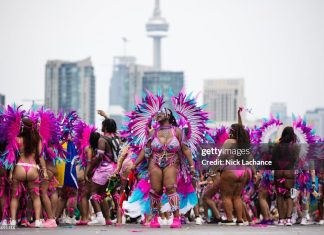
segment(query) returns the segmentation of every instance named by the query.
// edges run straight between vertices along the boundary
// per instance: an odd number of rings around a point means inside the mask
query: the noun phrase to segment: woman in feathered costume
[[[113,151],[113,147],[110,143],[111,140],[116,137],[117,127],[116,122],[112,119],[106,117],[102,124],[102,130],[103,134],[96,132],[91,134],[90,139],[90,145],[94,155],[93,159],[91,163],[90,168],[88,172],[88,177],[92,179],[91,186],[91,197],[90,197],[92,205],[96,214],[96,218],[88,223],[88,225],[111,225],[110,214],[109,215],[110,206],[106,200],[104,200],[106,197],[106,188],[107,184],[111,179],[114,174],[116,169],[116,165]],[[116,205],[118,204],[119,200],[119,196],[117,192],[114,192],[112,196]],[[117,211],[121,208],[117,207]]]
[[[61,216],[65,207],[67,207],[67,212],[68,216],[61,222],[68,224],[76,224],[75,215],[75,210],[77,206],[77,193],[78,187],[76,167],[76,160],[78,154],[74,143],[73,142],[75,125],[79,119],[78,115],[74,110],[64,116],[60,114],[59,117],[62,134],[60,140],[63,147],[65,151],[65,156],[63,161],[56,161],[56,168],[58,169],[59,193],[59,199],[57,208],[55,213],[57,220]]]
[[[203,198],[205,213],[205,218],[208,224],[209,223],[218,224],[223,221],[222,220],[220,216],[219,210],[218,210],[214,200],[215,195],[219,192],[220,175],[219,172],[215,172],[211,171],[212,172],[208,172],[207,184],[204,190],[202,198]],[[228,129],[224,126],[222,126],[211,131],[210,136],[212,137],[216,146],[220,146],[224,144],[224,143],[229,137]],[[209,220],[208,215],[208,211],[209,207],[211,209],[213,217],[213,220]]]
[[[233,207],[235,211],[237,219],[236,224],[241,226],[243,223],[243,203],[241,195],[249,177],[251,177],[251,173],[250,168],[244,166],[226,165],[220,167],[220,188],[222,201],[227,220],[221,222],[228,225],[234,225],[233,216]],[[238,149],[250,149],[250,139],[248,133],[245,129],[242,123],[241,117],[241,113],[243,110],[243,108],[239,108],[238,113],[238,123],[232,124],[230,130],[229,135],[229,139],[225,141],[223,147],[225,150]],[[221,158],[225,161],[226,160],[234,160],[237,158],[236,154],[229,153],[231,154],[222,154]],[[245,152],[247,153],[240,156],[244,159],[250,156],[246,150]]]
[[[297,138],[292,126],[285,127],[279,140],[279,143],[274,146],[273,153],[273,166],[275,170],[274,175],[275,184],[277,196],[277,206],[279,214],[279,220],[278,225],[283,225],[292,226],[291,216],[292,218],[293,202],[294,194],[292,189],[294,188],[295,180],[295,176],[294,169],[299,155],[300,149],[296,144]]]
[[[87,176],[89,170],[92,157],[92,153],[90,145],[90,138],[91,134],[97,130],[92,126],[87,124],[80,119],[77,123],[74,131],[75,135],[73,140],[78,152],[77,168],[78,186],[78,202],[81,215],[81,219],[76,225],[88,225],[89,208],[90,190],[90,185],[91,187],[90,181]]]
[[[313,129],[300,117],[296,118],[294,115],[293,125],[294,131],[296,135],[296,142],[300,144],[301,148],[299,155],[298,164],[298,170],[296,173],[296,182],[295,187],[299,192],[296,202],[297,206],[297,212],[299,215],[301,225],[307,225],[310,217],[308,211],[309,211],[311,195],[314,191],[317,191],[318,185],[318,178],[316,175],[315,166],[313,161],[309,160],[309,156],[313,157],[314,144],[320,139],[315,133]]]
[[[9,193],[8,172],[2,164],[1,160],[0,162],[0,225],[7,225],[7,219],[9,219],[9,204],[7,201],[9,198]],[[3,120],[4,120],[2,115],[3,111],[0,106],[0,156],[5,152],[7,144],[3,134],[1,131],[2,124]]]
[[[63,157],[63,150],[60,143],[61,132],[58,120],[57,119],[52,111],[42,108],[35,114],[38,122],[39,132],[41,138],[42,146],[42,151],[41,153],[44,158],[46,162],[46,166],[48,174],[48,179],[41,177],[41,184],[40,188],[42,205],[43,205],[47,216],[47,220],[43,223],[43,227],[57,227],[55,219],[55,215],[52,208],[56,207],[57,202],[57,198],[58,198],[55,185],[57,184],[56,176],[57,174],[57,170],[55,164],[57,160]]]
[[[11,225],[16,226],[17,222],[16,217],[20,195],[22,188],[22,184],[26,182],[28,188],[32,199],[35,212],[35,227],[41,227],[42,224],[40,220],[41,212],[41,203],[39,194],[40,176],[40,165],[41,167],[41,171],[45,179],[48,179],[48,176],[45,162],[43,156],[41,156],[42,148],[41,139],[37,127],[32,120],[27,117],[24,117],[24,111],[21,111],[20,108],[12,107],[8,106],[3,115],[4,119],[2,125],[2,132],[6,138],[7,144],[6,150],[1,158],[3,166],[10,170],[9,180],[12,184],[11,186],[12,190],[11,195],[12,196],[10,204],[11,220]]]
[[[261,213],[263,218],[259,223],[269,225],[273,224],[273,220],[271,216],[270,210],[271,200],[275,196],[274,185],[274,177],[272,169],[262,169],[257,172],[256,177],[256,182],[255,182],[258,187],[258,200],[260,208]],[[271,114],[269,119],[263,119],[262,123],[260,127],[256,127],[252,132],[252,141],[257,148],[258,152],[261,156],[265,156],[263,147],[266,146],[268,147],[268,144],[273,144],[279,131],[283,124],[280,120],[272,115]],[[268,153],[268,148],[266,148],[265,153]]]
[[[136,107],[128,116],[130,120],[128,124],[128,129],[131,134],[129,139],[130,143],[141,148],[141,152],[135,162],[133,168],[134,169],[143,161],[146,156],[149,160],[149,173],[151,189],[150,194],[151,213],[153,217],[150,223],[150,227],[155,228],[161,227],[158,221],[158,215],[161,209],[161,199],[164,187],[168,199],[168,203],[174,216],[171,228],[177,228],[181,227],[180,214],[179,210],[181,202],[180,199],[183,189],[178,188],[178,174],[180,171],[180,164],[184,167],[183,163],[182,154],[186,157],[189,163],[191,173],[195,174],[195,168],[191,152],[196,150],[196,145],[204,138],[206,129],[205,122],[208,118],[206,113],[201,110],[196,104],[195,99],[188,97],[181,91],[178,97],[171,98],[175,111],[180,115],[187,120],[189,129],[187,137],[182,132],[178,127],[176,120],[171,110],[167,108],[163,108],[163,95],[154,96],[151,92],[147,92],[146,96],[143,98],[143,102]],[[158,127],[149,132],[149,127],[153,119],[158,123]],[[189,178],[184,168],[183,167],[181,171],[184,177]]]

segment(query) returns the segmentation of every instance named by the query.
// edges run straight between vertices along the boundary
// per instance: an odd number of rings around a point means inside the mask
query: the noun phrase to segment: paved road
[[[324,226],[315,225],[305,226],[298,225],[290,227],[268,226],[269,227],[237,226],[227,226],[205,225],[200,226],[194,225],[186,225],[179,229],[171,229],[167,226],[159,229],[154,229],[146,228],[140,225],[126,225],[122,227],[106,226],[79,227],[71,226],[66,226],[50,229],[41,228],[37,229],[28,228],[18,228],[14,230],[0,230],[0,234],[9,235],[104,235],[108,234],[119,235],[127,235],[136,234],[141,235],[167,235],[171,233],[173,234],[186,235],[248,235],[258,235],[262,234],[273,235],[291,235],[295,234],[304,235],[317,235],[324,234]]]

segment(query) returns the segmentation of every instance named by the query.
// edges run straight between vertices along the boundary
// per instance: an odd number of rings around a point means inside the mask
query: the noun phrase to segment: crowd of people
[[[224,126],[212,129],[207,126],[208,116],[203,107],[197,105],[196,98],[182,92],[170,98],[172,107],[165,105],[163,95],[148,92],[130,113],[125,114],[125,120],[121,129],[117,130],[116,122],[99,109],[98,114],[103,117],[100,131],[80,119],[74,111],[66,114],[56,113],[45,108],[25,110],[21,107],[11,106],[2,109],[0,115],[0,217],[2,226],[42,227],[51,228],[64,224],[74,224],[79,226],[104,225],[122,226],[126,223],[140,223],[153,229],[167,224],[172,228],[179,228],[185,223],[233,225],[263,225],[324,224],[323,209],[324,171],[322,153],[317,153],[318,161],[306,159],[308,148],[296,144],[315,144],[323,142],[301,118],[297,118],[291,125],[284,127],[278,118],[272,117],[263,121],[261,125],[250,130],[243,125],[241,118],[244,108],[239,108],[237,113],[238,121],[228,128]],[[199,153],[201,144],[217,144],[229,149],[252,148],[253,144],[266,144],[268,149],[276,158],[285,163],[285,167],[260,168],[253,166],[243,166],[236,168],[229,165],[222,165],[205,168],[201,166]],[[237,157],[223,154],[220,159],[233,159]],[[252,152],[242,157],[253,158],[257,156]],[[272,137],[280,132],[278,140]]]

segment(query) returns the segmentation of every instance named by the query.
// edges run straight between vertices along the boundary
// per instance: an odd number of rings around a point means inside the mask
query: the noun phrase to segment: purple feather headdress
[[[148,139],[149,135],[149,130],[151,126],[152,121],[154,117],[161,108],[164,103],[163,96],[159,94],[155,96],[150,91],[146,91],[146,93],[142,100],[142,102],[136,105],[134,109],[130,112],[126,114],[126,119],[123,124],[122,130],[121,132],[122,136],[127,138],[130,145],[136,147],[140,149],[145,145]]]
[[[211,129],[210,128],[210,132],[209,130],[210,135],[216,144],[223,144],[229,137],[229,132],[228,128],[224,126],[220,126],[219,128]]]
[[[299,117],[294,117],[293,124],[294,131],[297,137],[299,143],[305,143],[312,144],[318,142],[319,139],[320,141],[320,137],[316,135],[314,130],[311,126],[307,125],[306,120],[302,119],[299,115]]]
[[[91,133],[96,131],[96,128],[93,126],[87,124],[81,120],[79,120],[76,124],[74,130],[74,136],[73,140],[78,152],[78,155],[80,160],[79,162],[84,169],[87,165],[87,159],[86,148],[90,146],[90,137]]]
[[[58,114],[58,119],[60,123],[61,130],[62,132],[61,141],[65,142],[68,141],[69,136],[73,136],[74,126],[75,128],[76,123],[79,119],[79,118],[76,111],[71,111],[71,112],[65,115],[64,115],[61,113]]]
[[[186,137],[185,135],[185,140],[188,145],[194,154],[197,152],[197,145],[207,141],[208,140],[212,140],[208,133],[209,128],[207,127],[208,117],[208,113],[203,110],[203,106],[198,106],[197,101],[197,97],[191,97],[191,95],[186,95],[183,90],[177,96],[170,97],[175,111],[180,117],[184,119],[188,127],[188,131]]]
[[[39,122],[39,133],[41,137],[42,145],[42,150],[41,155],[44,156],[44,159],[47,160],[55,161],[56,159],[64,157],[64,151],[60,143],[60,139],[62,134],[61,131],[60,124],[59,126],[59,121],[51,110],[47,110],[42,107],[43,108],[39,109],[37,113]]]
[[[251,142],[256,144],[273,142],[276,140],[270,138],[277,133],[282,125],[283,125],[281,121],[277,118],[273,117],[273,115],[271,114],[269,119],[263,119],[260,127],[255,127],[253,131],[252,129],[251,136]]]
[[[21,106],[17,107],[14,105],[15,106],[10,106],[8,105],[1,116],[2,116],[2,120],[0,128],[0,132],[3,138],[7,143],[6,149],[4,153],[2,155],[0,160],[3,167],[7,169],[12,169],[17,160],[19,156],[19,147],[16,138],[19,134],[21,129],[23,115],[24,115],[25,111],[20,109]]]

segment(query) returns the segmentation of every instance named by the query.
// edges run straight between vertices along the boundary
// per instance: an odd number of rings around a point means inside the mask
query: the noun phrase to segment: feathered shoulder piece
[[[63,156],[63,154],[59,154],[63,151],[60,144],[61,130],[58,119],[56,117],[53,111],[46,109],[43,106],[42,108],[38,110],[37,115],[38,113],[39,129],[39,133],[41,138],[42,144],[42,150],[41,154],[44,156],[45,160],[49,160],[54,161],[55,159],[60,157],[60,155]]]
[[[294,132],[297,138],[297,143],[301,144],[300,145],[300,151],[299,156],[301,161],[303,162],[308,154],[313,155],[314,155],[314,148],[310,148],[309,146],[310,144],[314,144],[320,141],[320,137],[316,135],[314,129],[309,125],[307,125],[306,120],[305,120],[299,116],[297,117],[293,115],[293,125]]]
[[[310,144],[318,142],[320,139],[320,137],[316,135],[315,134],[315,130],[309,125],[307,125],[306,120],[305,120],[299,116],[297,117],[293,116],[293,123],[294,133],[296,134],[298,142],[301,143],[306,143]]]
[[[176,96],[172,96],[171,99],[175,112],[182,118],[184,119],[187,124],[188,130],[184,139],[193,152],[193,153],[197,153],[197,145],[202,143],[205,141],[212,141],[212,138],[209,136],[207,124],[208,120],[208,113],[203,110],[203,106],[198,106],[197,101],[197,97],[192,97],[192,94],[186,95],[183,90]]]
[[[80,160],[79,162],[82,167],[85,168],[87,165],[87,159],[86,148],[90,146],[90,137],[91,133],[96,131],[96,128],[93,126],[87,124],[81,120],[78,120],[76,124],[74,130],[74,136],[73,141],[77,149]]]
[[[141,102],[136,105],[132,111],[126,114],[126,118],[122,129],[122,135],[127,138],[130,145],[136,147],[140,149],[147,143],[149,135],[149,131],[151,126],[152,120],[157,113],[162,107],[164,103],[163,97],[161,94],[153,95],[150,91],[146,91],[146,93],[143,98]]]
[[[76,111],[72,111],[67,114],[64,115],[61,113],[58,114],[58,118],[60,125],[62,133],[61,137],[61,141],[66,142],[68,141],[69,136],[73,136],[74,127],[79,119],[79,118]]]
[[[258,144],[263,143],[275,142],[275,139],[280,128],[283,124],[279,119],[280,118],[276,118],[271,114],[269,119],[263,119],[260,127],[255,127],[253,131],[251,133],[251,142],[254,143]]]
[[[21,106],[17,107],[15,105],[13,106],[9,106],[8,104],[7,108],[3,112],[0,125],[0,134],[2,135],[3,139],[7,144],[5,152],[2,155],[0,161],[1,161],[1,165],[7,169],[12,169],[17,160],[19,156],[19,147],[16,138],[19,135],[21,128],[22,119],[25,112],[25,111],[20,109]]]
[[[210,135],[216,144],[223,144],[229,137],[229,132],[228,128],[224,126],[220,126],[220,127],[214,129],[210,129]]]

